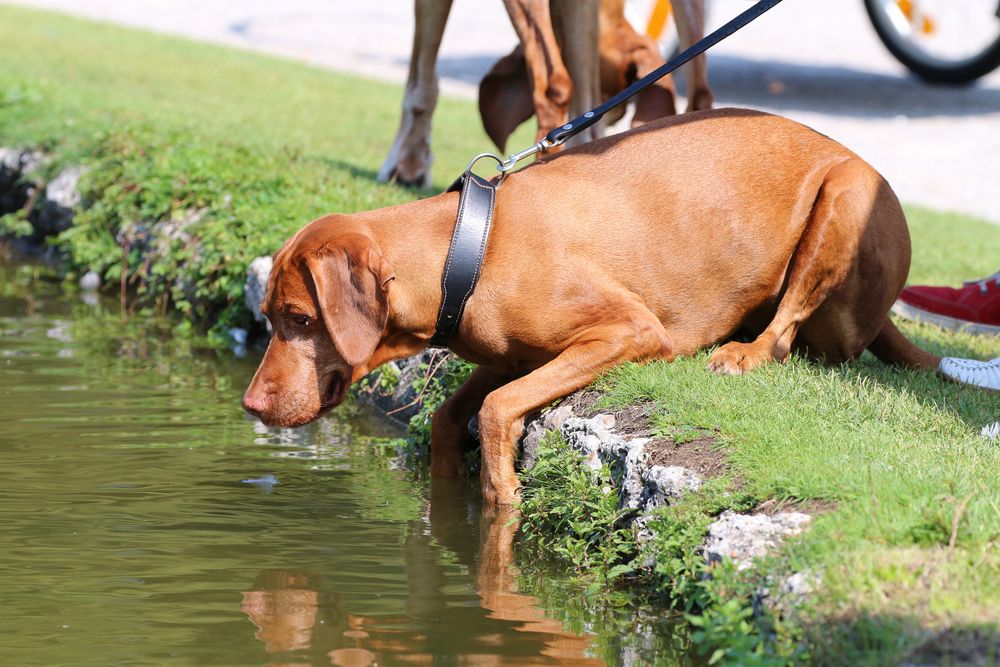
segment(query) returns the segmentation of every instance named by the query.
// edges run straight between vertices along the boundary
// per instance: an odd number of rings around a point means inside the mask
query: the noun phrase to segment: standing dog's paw
[[[708,369],[721,374],[741,375],[774,360],[771,344],[760,341],[749,343],[730,342],[720,347],[711,355],[708,365]]]

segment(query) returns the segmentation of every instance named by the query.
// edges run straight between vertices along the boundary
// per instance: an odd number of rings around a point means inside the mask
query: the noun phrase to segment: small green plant
[[[0,217],[0,236],[8,234],[17,237],[24,237],[29,236],[33,233],[33,228],[25,212],[22,210],[14,213],[9,213]]]
[[[568,448],[560,434],[552,432],[546,435],[540,443],[535,465],[522,475],[524,497],[521,510],[528,519],[522,524],[522,536],[525,547],[540,553],[552,554],[574,565],[578,570],[596,573],[601,579],[610,581],[635,572],[636,544],[632,530],[625,525],[626,512],[618,509],[618,493],[606,467],[593,471],[585,464],[582,455]]]
[[[428,361],[420,364],[421,373],[413,382],[411,386],[417,393],[418,410],[409,421],[407,431],[410,446],[420,453],[429,452],[433,414],[447,398],[464,383],[476,366],[448,352],[433,353]]]
[[[535,465],[523,474],[522,543],[531,553],[553,555],[573,565],[581,576],[601,585],[633,583],[652,597],[684,610],[684,617],[693,628],[689,650],[712,664],[771,666],[790,664],[799,649],[797,629],[791,624],[781,624],[767,608],[754,604],[766,583],[765,569],[753,575],[739,571],[730,561],[709,566],[701,549],[708,524],[724,509],[745,509],[756,501],[749,495],[725,490],[729,480],[712,480],[700,491],[655,512],[648,521],[651,537],[640,550],[632,530],[623,524],[629,513],[618,508],[618,494],[606,467],[595,471],[587,466],[582,455],[567,447],[559,433],[548,433],[540,444]]]

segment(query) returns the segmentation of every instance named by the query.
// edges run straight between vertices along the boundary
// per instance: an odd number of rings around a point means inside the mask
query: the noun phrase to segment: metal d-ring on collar
[[[442,279],[442,301],[431,346],[445,348],[458,328],[466,303],[473,292],[479,277],[493,215],[496,189],[519,161],[564,143],[570,138],[598,122],[610,110],[618,106],[658,80],[737,31],[779,4],[783,0],[759,0],[753,6],[602,104],[550,132],[534,145],[504,159],[492,153],[482,153],[474,157],[462,174],[447,191],[461,190],[458,214]],[[492,183],[472,173],[473,165],[485,158],[496,160],[499,174]]]

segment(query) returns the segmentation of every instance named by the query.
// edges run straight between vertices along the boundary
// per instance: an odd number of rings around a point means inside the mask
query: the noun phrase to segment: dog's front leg
[[[482,405],[486,396],[500,386],[510,380],[512,376],[500,373],[485,367],[478,367],[454,394],[445,401],[433,415],[431,435],[431,472],[434,477],[451,477],[459,475],[463,469],[462,452],[462,443],[472,437],[468,431],[468,423]]]
[[[625,361],[641,361],[656,358],[672,359],[672,343],[661,323],[644,306],[636,305],[629,310],[617,304],[606,312],[625,312],[621,318],[609,323],[602,323],[580,333],[572,344],[551,361],[525,376],[501,387],[487,396],[479,413],[479,424],[482,458],[481,481],[484,499],[487,503],[509,505],[514,503],[520,486],[514,467],[517,443],[522,433],[525,415],[589,384],[603,372]]]

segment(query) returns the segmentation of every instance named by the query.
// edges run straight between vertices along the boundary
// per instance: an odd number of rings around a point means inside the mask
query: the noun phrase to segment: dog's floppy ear
[[[481,81],[479,89],[479,109],[485,132],[501,151],[505,151],[506,141],[516,128],[534,115],[535,111],[531,85],[528,75],[527,65],[522,47],[518,46],[511,53],[497,61]]]
[[[370,359],[383,334],[388,318],[387,286],[394,277],[390,263],[379,253],[371,239],[355,234],[339,238],[335,244],[327,244],[308,257],[306,262],[314,284],[320,312],[326,328],[339,355],[353,368],[365,363]]]

